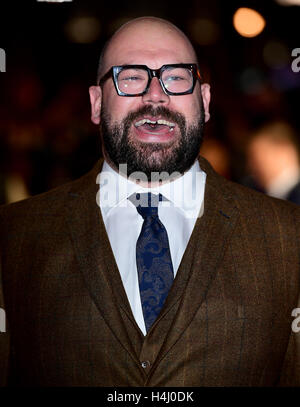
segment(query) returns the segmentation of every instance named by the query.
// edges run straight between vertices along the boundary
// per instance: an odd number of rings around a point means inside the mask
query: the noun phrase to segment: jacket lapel
[[[96,197],[99,187],[96,183],[97,176],[101,170],[103,162],[101,161],[94,168],[91,172],[72,184],[72,188],[69,193],[67,219],[68,226],[77,260],[86,285],[93,300],[105,321],[117,338],[135,361],[138,361],[136,350],[133,346],[132,335],[136,338],[134,342],[137,340],[142,341],[142,335],[134,319],[121,279],[112,251],[102,218],[100,209],[96,201]],[[126,325],[121,314],[122,309],[133,324]],[[128,330],[133,331],[129,338]]]
[[[146,349],[148,345],[154,349],[151,353],[155,362],[151,369],[152,373],[155,367],[184,332],[194,317],[196,312],[204,300],[217,271],[218,266],[222,258],[239,215],[239,211],[234,204],[233,197],[228,195],[223,178],[216,174],[206,160],[199,158],[200,168],[205,171],[207,175],[204,200],[204,213],[197,221],[188,244],[172,287],[168,296],[162,313],[146,337],[142,352]],[[162,335],[160,324],[164,327],[166,335]],[[173,317],[166,315],[173,313]],[[168,321],[166,326],[164,320]]]

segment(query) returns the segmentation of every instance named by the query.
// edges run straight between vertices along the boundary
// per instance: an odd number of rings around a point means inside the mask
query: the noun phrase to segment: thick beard
[[[112,124],[111,119],[107,111],[103,107],[101,113],[100,130],[105,151],[107,157],[118,170],[121,164],[127,164],[127,177],[136,172],[142,172],[147,178],[149,182],[155,178],[154,173],[166,172],[170,175],[173,173],[182,174],[192,166],[198,155],[203,140],[204,114],[203,104],[201,104],[201,108],[199,120],[193,125],[186,127],[186,120],[182,114],[173,112],[161,105],[156,109],[149,105],[143,107],[137,111],[129,113],[121,123]],[[143,115],[160,116],[167,120],[174,122],[178,125],[180,132],[180,138],[169,143],[144,143],[137,140],[131,140],[129,137],[129,131],[132,124]]]

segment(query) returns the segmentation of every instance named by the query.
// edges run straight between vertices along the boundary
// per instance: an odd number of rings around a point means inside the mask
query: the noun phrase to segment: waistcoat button
[[[142,363],[141,361],[141,366],[145,369],[150,366],[150,362],[148,361],[143,361]]]

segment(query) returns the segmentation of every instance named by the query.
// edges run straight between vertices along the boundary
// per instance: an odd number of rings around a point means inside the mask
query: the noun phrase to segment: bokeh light
[[[300,0],[276,0],[277,3],[284,6],[295,6],[293,5],[299,6],[300,4]]]
[[[97,40],[100,34],[100,30],[101,28],[100,23],[98,19],[92,16],[77,16],[72,18],[65,24],[65,31],[66,35],[71,42],[84,44],[91,43]]]
[[[262,72],[258,69],[254,67],[247,67],[241,74],[239,78],[239,82],[240,88],[245,94],[256,94],[260,92],[264,86],[264,76]]]
[[[207,18],[194,18],[189,21],[188,28],[189,33],[195,42],[200,45],[211,45],[215,43],[218,39],[219,35],[219,28],[215,21],[211,19]]]
[[[283,42],[279,41],[268,41],[265,45],[263,51],[263,58],[266,65],[272,68],[280,68],[290,63],[290,55],[289,51],[287,47]]]
[[[248,8],[239,8],[235,13],[233,17],[233,23],[234,27],[238,33],[242,36],[247,37],[254,37],[260,34],[263,30],[265,28],[266,22],[262,15],[256,11],[252,9]]]

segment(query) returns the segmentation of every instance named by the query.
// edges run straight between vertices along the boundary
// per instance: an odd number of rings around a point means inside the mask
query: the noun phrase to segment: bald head
[[[193,65],[197,63],[196,54],[190,42],[183,32],[168,21],[153,17],[142,17],[126,23],[112,36],[102,53],[99,76],[103,79],[99,85],[90,87],[91,115],[93,123],[100,124],[104,157],[117,172],[121,163],[127,163],[127,175],[142,171],[150,180],[152,172],[183,173],[196,161],[203,136],[203,125],[209,118],[210,89],[208,84],[203,83]],[[129,69],[121,69],[122,75],[111,67],[130,65]],[[137,69],[137,65],[147,66],[150,70]],[[156,76],[157,71],[160,76]]]
[[[181,63],[185,62],[192,63],[197,63],[197,59],[195,51],[191,43],[184,33],[177,27],[169,21],[155,17],[141,17],[130,21],[121,26],[113,35],[107,43],[101,53],[98,70],[98,80],[114,65],[137,64],[144,64],[143,60],[143,56],[157,58],[157,56],[170,54],[170,58],[174,58],[174,49],[178,50],[178,61],[170,59],[169,63]],[[149,68],[156,68],[155,65]]]

